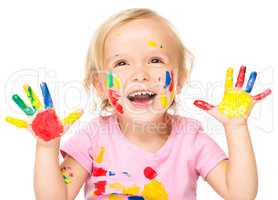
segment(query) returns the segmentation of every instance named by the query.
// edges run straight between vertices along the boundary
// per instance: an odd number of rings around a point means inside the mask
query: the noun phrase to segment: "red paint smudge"
[[[106,176],[107,170],[106,170],[102,168],[93,167],[93,168],[92,172],[93,176]]]
[[[115,107],[118,112],[123,113],[123,107],[118,103],[116,103]]]
[[[150,167],[146,167],[144,170],[144,173],[145,177],[149,179],[150,180],[156,177],[157,175],[156,171]]]
[[[173,69],[171,72],[171,82],[169,87],[169,91],[172,92],[174,84],[174,78]]]
[[[105,181],[99,181],[94,183],[96,190],[94,191],[95,195],[99,196],[103,194],[105,191],[105,186],[107,182]]]
[[[123,113],[123,109],[122,104],[121,106],[118,102],[120,96],[119,93],[118,95],[116,91],[109,89],[108,94],[109,94],[109,98],[112,104],[113,105],[114,105],[116,110],[121,113]]]
[[[58,117],[56,114],[55,110],[51,109],[48,109],[44,111],[39,113],[38,113],[32,123],[32,128],[36,135],[46,141],[48,141],[56,137],[59,137],[60,135],[63,131],[63,126]]]
[[[118,95],[116,91],[109,89],[108,93],[109,91],[109,97],[111,101],[112,105],[115,105],[117,102],[120,96],[121,95]]]
[[[194,103],[194,105],[202,109],[207,111],[213,108],[214,106],[204,101],[200,100],[195,100]]]

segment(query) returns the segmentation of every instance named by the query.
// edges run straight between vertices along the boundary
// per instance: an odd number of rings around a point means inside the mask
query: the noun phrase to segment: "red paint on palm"
[[[200,100],[195,100],[194,103],[194,105],[202,109],[207,111],[213,108],[214,106],[204,101]]]
[[[93,167],[93,168],[92,172],[93,176],[106,176],[107,170],[106,170],[102,168]]]
[[[63,131],[63,126],[58,117],[56,114],[55,110],[51,109],[48,109],[44,111],[39,113],[38,113],[32,123],[32,128],[36,135],[46,141],[48,141],[52,139],[60,136],[60,135]]]
[[[147,167],[144,169],[144,173],[145,177],[149,179],[150,180],[156,177],[157,175],[156,171],[152,168],[151,167]]]

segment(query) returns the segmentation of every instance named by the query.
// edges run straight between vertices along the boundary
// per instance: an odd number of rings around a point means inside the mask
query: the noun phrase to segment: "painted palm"
[[[82,113],[82,110],[78,110],[71,113],[64,118],[65,119],[60,120],[55,111],[53,107],[53,103],[48,87],[46,83],[42,82],[40,85],[44,101],[44,108],[40,102],[40,101],[35,93],[30,86],[26,84],[23,87],[26,94],[31,104],[31,107],[26,104],[20,97],[20,96],[16,94],[12,96],[13,100],[17,105],[29,118],[29,120],[24,120],[11,117],[10,116],[6,117],[6,121],[11,124],[19,128],[25,128],[31,130],[35,135],[39,137],[45,141],[48,141],[59,136],[68,129],[68,127],[81,117]]]
[[[208,103],[202,100],[198,100],[194,101],[194,105],[202,109],[207,111],[214,110],[212,114],[218,118],[219,114],[224,114],[225,117],[230,119],[235,118],[247,118],[250,113],[254,104],[255,103],[261,100],[267,96],[271,93],[271,89],[266,89],[265,91],[254,96],[250,94],[254,85],[257,75],[256,71],[251,73],[245,88],[244,90],[243,87],[245,76],[246,68],[245,66],[241,66],[237,79],[235,86],[233,86],[233,68],[228,68],[226,74],[225,89],[224,94],[222,100],[219,105],[215,106]],[[216,112],[220,112],[219,113],[215,113]]]

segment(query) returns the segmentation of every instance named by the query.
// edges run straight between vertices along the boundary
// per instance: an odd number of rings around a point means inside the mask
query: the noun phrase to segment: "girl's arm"
[[[248,200],[255,199],[257,193],[258,187],[258,180],[256,164],[255,157],[252,146],[247,124],[245,124],[238,126],[234,127],[230,126],[224,126],[227,139],[229,154],[229,160],[220,162],[217,167],[210,172],[207,177],[207,182],[212,186],[214,190],[218,193],[224,198],[228,200],[232,199],[243,200]]]
[[[60,138],[51,141],[52,144],[47,146],[39,143],[37,143],[36,148],[35,164],[34,177],[34,187],[35,191],[36,199],[41,200],[57,199],[62,200],[70,200],[75,198],[83,184],[88,174],[86,170],[73,159],[69,156],[66,156],[62,164],[59,166],[59,152]],[[62,174],[62,173],[68,176],[65,180]]]

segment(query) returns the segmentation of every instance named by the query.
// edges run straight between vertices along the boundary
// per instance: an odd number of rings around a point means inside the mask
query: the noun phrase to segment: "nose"
[[[132,76],[132,81],[140,82],[145,81],[149,81],[150,79],[150,75],[147,70],[140,68],[142,69],[139,69],[135,71],[134,72]]]

